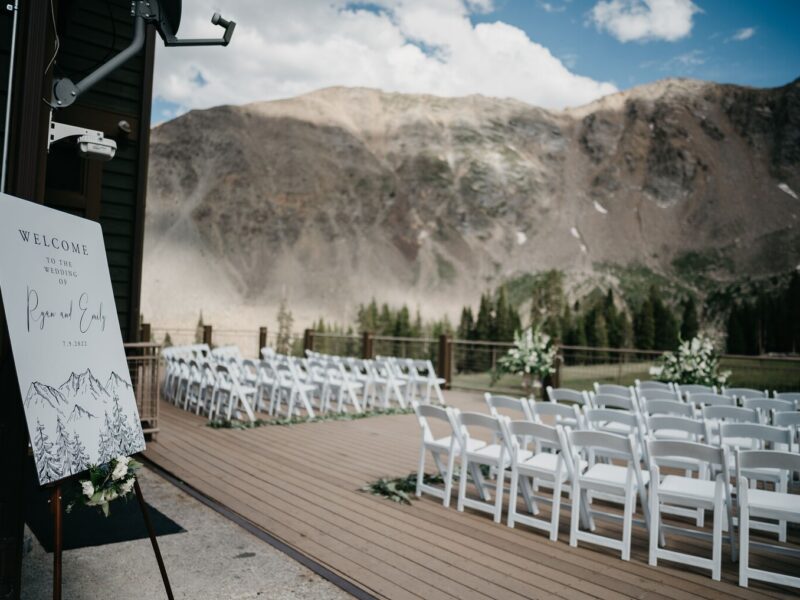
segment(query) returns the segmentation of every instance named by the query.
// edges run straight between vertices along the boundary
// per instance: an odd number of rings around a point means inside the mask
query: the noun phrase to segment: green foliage
[[[530,322],[532,327],[541,327],[544,332],[557,339],[562,339],[564,334],[561,318],[566,301],[566,297],[564,289],[564,276],[563,272],[553,269],[540,274],[540,276],[533,286],[531,292],[531,301]]]
[[[379,416],[388,416],[413,414],[414,410],[410,408],[391,408],[387,409],[376,409],[359,413],[330,413],[317,416],[313,418],[307,416],[299,417],[272,419],[257,419],[253,421],[242,421],[222,419],[207,422],[206,426],[215,429],[236,429],[240,430],[258,428],[265,426],[288,426],[309,423],[316,423],[332,421],[350,421]]]
[[[275,351],[280,354],[290,354],[293,349],[292,330],[294,319],[292,314],[287,305],[287,300],[285,296],[281,299],[277,316],[278,328]]]
[[[684,301],[681,323],[681,338],[687,340],[696,337],[699,331],[699,322],[696,303],[694,298],[691,294],[685,302]]]
[[[195,332],[194,344],[199,344],[203,343],[204,335],[204,324],[202,312],[201,310],[200,312],[198,320],[196,327]]]
[[[412,473],[403,478],[381,478],[373,482],[362,488],[362,491],[368,492],[377,496],[383,496],[394,502],[411,505],[411,495],[415,493],[417,481],[417,473]],[[435,485],[443,483],[443,478],[439,475],[435,475],[423,474],[423,483],[429,485]]]

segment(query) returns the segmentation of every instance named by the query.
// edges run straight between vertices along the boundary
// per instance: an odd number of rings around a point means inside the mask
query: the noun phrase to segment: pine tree
[[[60,415],[57,415],[56,428],[56,435],[54,449],[54,454],[57,458],[59,471],[63,477],[72,474],[71,465],[70,438],[68,433],[61,419]]]
[[[203,343],[204,337],[204,324],[202,312],[201,310],[200,312],[195,332],[195,344]]]
[[[497,299],[495,307],[495,316],[492,326],[491,339],[495,341],[509,341],[513,340],[514,330],[514,319],[513,315],[514,311],[509,302],[507,292],[505,286],[500,286],[497,293]]]
[[[391,310],[387,303],[384,303],[381,307],[380,313],[378,317],[376,330],[378,334],[387,336],[392,335],[395,323],[395,320]]]
[[[790,330],[789,337],[789,350],[794,353],[800,353],[800,274],[796,270],[792,276],[785,295],[785,303],[787,313],[786,327]]]
[[[278,324],[278,332],[276,340],[276,347],[275,349],[278,354],[290,354],[292,350],[292,337],[293,317],[292,313],[288,309],[285,295],[281,300],[279,307],[277,318]]]
[[[690,340],[697,336],[699,329],[698,317],[696,303],[694,297],[690,295],[684,304],[681,323],[681,338],[684,340]]]
[[[642,304],[636,315],[634,326],[635,344],[638,349],[648,350],[654,348],[655,340],[655,322],[653,310],[653,304],[648,297]]]
[[[660,350],[672,350],[676,349],[678,345],[679,329],[677,320],[671,309],[665,305],[661,298],[661,292],[656,286],[652,286],[650,290],[650,302],[653,309],[654,329],[653,348]]]
[[[104,416],[104,425],[100,431],[98,449],[99,463],[102,464],[110,461],[115,455],[113,428],[107,410]]]
[[[604,317],[608,332],[608,346],[614,348],[620,348],[624,346],[623,317],[625,316],[617,310],[614,298],[613,290],[609,289],[604,302]]]
[[[488,294],[482,294],[478,314],[475,325],[474,331],[476,340],[489,341],[492,330],[492,322],[493,318],[492,314],[493,310],[491,300]]]
[[[741,312],[738,306],[733,306],[730,311],[727,323],[727,339],[726,348],[728,353],[733,354],[745,354],[747,350],[745,338],[742,325]]]
[[[41,483],[53,481],[61,477],[61,472],[59,468],[59,458],[54,455],[53,445],[46,433],[44,425],[37,419],[33,445],[33,450],[39,479]]]
[[[457,332],[458,339],[465,340],[472,339],[474,327],[474,319],[471,307],[465,305],[462,310],[461,316]]]
[[[417,307],[414,322],[411,329],[411,337],[424,337],[425,328],[422,320],[421,313],[419,307]]]
[[[126,415],[122,409],[118,396],[114,396],[114,403],[112,415],[112,422],[114,441],[115,455],[128,455],[133,446],[133,441],[134,437]]]
[[[70,444],[70,461],[71,463],[70,470],[72,474],[78,473],[88,468],[90,459],[84,445],[77,433],[74,433]]]
[[[162,346],[165,348],[173,346],[173,343],[170,335],[169,332],[166,332]]]

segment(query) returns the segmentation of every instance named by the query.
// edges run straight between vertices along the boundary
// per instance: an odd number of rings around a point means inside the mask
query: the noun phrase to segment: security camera
[[[105,137],[103,132],[65,124],[52,121],[52,112],[51,115],[50,128],[48,140],[48,152],[52,144],[60,140],[71,137],[77,137],[78,153],[83,157],[96,160],[105,161],[111,160],[115,155],[117,147],[115,140]]]

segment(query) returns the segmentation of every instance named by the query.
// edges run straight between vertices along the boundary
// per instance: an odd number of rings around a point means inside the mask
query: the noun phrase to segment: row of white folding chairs
[[[699,416],[703,406],[738,406],[737,396],[717,394],[709,392],[689,392],[684,395],[665,390],[651,389],[634,392],[617,386],[599,385],[596,391],[579,391],[567,388],[546,388],[547,396],[551,402],[573,404],[598,408],[616,408],[630,410],[639,413],[644,413],[647,406],[660,406],[663,411],[670,409],[677,414],[689,414],[693,412],[695,416]],[[793,399],[791,394],[787,394],[783,397],[742,397],[741,406],[757,410],[762,423],[770,424],[775,413],[796,411],[799,403]]]
[[[342,357],[306,351],[308,358],[325,358],[344,362],[349,365],[360,363],[374,366],[372,380],[385,380],[388,385],[387,390],[405,408],[413,399],[426,404],[435,399],[440,404],[445,404],[442,388],[446,380],[437,376],[431,360],[394,357],[390,356],[378,356],[373,360],[363,360],[350,357]],[[357,368],[361,371],[370,371],[362,366]]]
[[[497,523],[501,519],[506,468],[511,470],[511,485],[507,525],[520,522],[548,531],[552,540],[557,540],[561,491],[566,489],[573,499],[570,528],[570,545],[582,540],[620,550],[623,560],[629,560],[631,532],[638,494],[642,504],[646,526],[649,522],[648,510],[655,515],[655,526],[650,527],[650,564],[662,558],[710,569],[715,580],[720,578],[723,524],[727,521],[732,555],[735,551],[729,470],[732,464],[727,444],[717,446],[684,439],[662,440],[649,435],[640,439],[633,433],[626,435],[595,429],[577,429],[549,426],[537,421],[536,405],[551,406],[522,399],[516,408],[526,419],[512,422],[507,416],[461,413],[456,409],[414,405],[423,434],[417,481],[417,496],[426,491],[443,499],[444,505],[448,507],[456,457],[460,458],[458,510],[468,507],[492,513]],[[740,503],[756,497],[760,503],[752,516],[782,520],[800,521],[800,497],[789,495],[788,491],[740,490],[747,477],[775,481],[774,469],[782,470],[784,481],[793,470],[780,467],[790,461],[800,471],[800,456],[793,453],[769,450],[779,465],[768,469],[735,465]],[[675,527],[659,527],[660,515],[665,509],[714,510],[713,555],[711,560],[659,548],[665,544],[663,531],[675,531]],[[610,516],[591,509],[589,494],[605,499],[621,501],[624,507],[622,539],[611,539],[594,533],[593,518]],[[553,488],[551,520],[544,521],[534,516],[539,512],[534,495],[538,485]],[[438,470],[444,479],[444,491],[426,484],[423,475],[427,452],[432,452]],[[488,465],[496,474],[493,503],[480,470],[481,465]],[[436,438],[429,421],[436,419],[449,424],[450,436]],[[612,411],[586,408],[586,417],[604,424]],[[472,475],[480,500],[466,498],[467,473]],[[517,514],[516,505],[518,490],[522,492],[528,510],[533,516]],[[677,466],[687,474],[660,476],[660,466]],[[472,436],[470,430],[476,428],[489,432],[493,441],[487,443]],[[748,434],[735,424],[723,424],[722,435],[729,426],[733,437]],[[771,512],[766,508],[771,500],[793,509]],[[742,585],[747,585],[747,578],[764,575],[746,568],[742,573]],[[490,404],[494,410],[509,407],[503,402]],[[800,579],[792,582],[777,574],[781,582],[797,585]],[[706,475],[709,479],[692,478],[691,472]],[[600,457],[613,458],[617,464],[602,462]],[[746,528],[755,524],[746,519],[741,526]],[[649,500],[646,491],[651,480],[657,483],[650,486]],[[760,464],[769,464],[769,459],[759,458]],[[791,446],[790,437],[784,436],[782,440]],[[579,521],[589,530],[580,530]],[[642,460],[648,469],[641,470]]]
[[[669,383],[649,380],[643,381],[637,379],[634,386],[624,386],[616,384],[603,384],[594,382],[594,393],[608,393],[617,395],[630,396],[638,399],[643,396],[651,398],[666,398],[685,399],[692,394],[711,394],[733,398],[740,404],[745,400],[758,398],[762,399],[773,398],[796,403],[800,403],[800,392],[780,392],[773,390],[771,397],[768,390],[742,387],[721,387],[693,384],[687,384]]]

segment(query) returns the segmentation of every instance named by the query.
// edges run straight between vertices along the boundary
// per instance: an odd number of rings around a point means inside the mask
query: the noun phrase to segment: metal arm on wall
[[[145,26],[150,23],[155,26],[166,46],[210,46],[215,45],[228,46],[236,24],[232,21],[224,20],[218,12],[212,16],[211,23],[225,29],[224,37],[213,39],[177,39],[176,34],[181,20],[181,0],[134,0],[131,4],[131,14],[134,18],[134,38],[129,46],[76,84],[68,78],[54,79],[51,108],[64,108],[71,105],[82,94],[141,51],[145,41]]]

